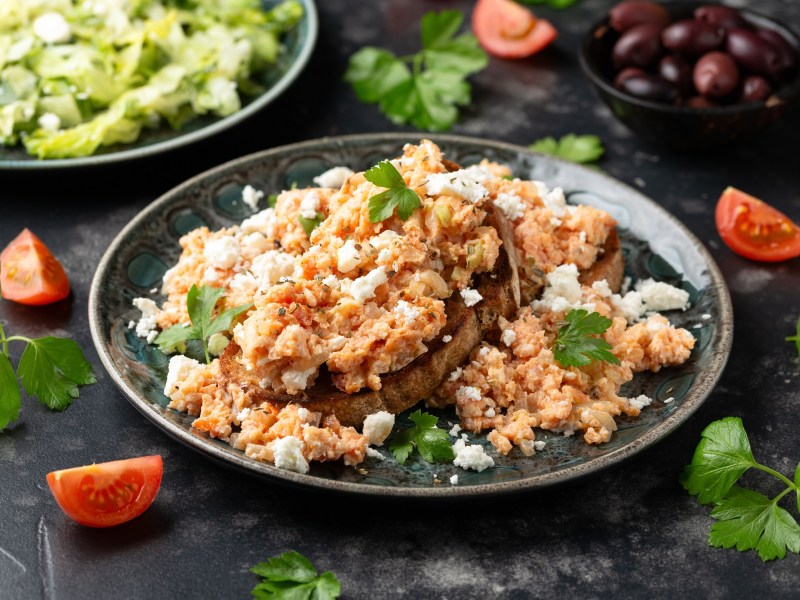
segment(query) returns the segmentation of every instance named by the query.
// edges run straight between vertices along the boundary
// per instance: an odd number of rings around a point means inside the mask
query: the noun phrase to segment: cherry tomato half
[[[496,57],[516,59],[533,55],[551,44],[557,38],[557,30],[546,20],[538,19],[528,10],[512,0],[479,0],[472,14],[472,29],[478,40],[485,50]]]
[[[764,202],[733,187],[728,187],[721,196],[717,204],[715,218],[718,231],[722,239],[734,252],[751,259],[759,261],[772,262],[782,261],[800,256],[800,228],[785,215]]]
[[[0,253],[0,293],[3,298],[27,305],[43,305],[59,301],[67,297],[70,289],[68,278],[62,266],[40,239],[26,228]]]
[[[142,514],[153,502],[160,487],[163,471],[162,456],[154,455],[79,467],[52,472],[47,475],[47,481],[56,500],[66,514],[80,524],[91,527],[110,527],[126,522]]]

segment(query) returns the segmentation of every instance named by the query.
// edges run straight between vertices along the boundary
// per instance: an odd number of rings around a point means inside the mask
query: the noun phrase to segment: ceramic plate
[[[0,145],[0,170],[21,171],[85,167],[126,161],[153,155],[189,144],[225,130],[244,120],[272,102],[294,81],[309,60],[317,38],[318,24],[316,8],[313,0],[299,0],[303,6],[305,15],[296,28],[283,37],[283,41],[286,51],[280,56],[276,65],[265,73],[261,82],[265,89],[262,94],[253,98],[244,98],[241,110],[227,117],[201,116],[187,123],[181,131],[174,131],[165,125],[153,131],[144,129],[138,140],[131,144],[120,144],[100,149],[92,156],[66,159],[41,160],[28,155],[23,146],[7,147]],[[277,0],[264,0],[264,6],[269,7],[277,4]]]
[[[547,442],[545,449],[528,458],[513,450],[509,456],[500,458],[483,436],[470,436],[475,443],[482,443],[494,458],[497,466],[479,473],[456,468],[451,464],[430,465],[420,460],[398,465],[383,447],[386,461],[369,458],[357,468],[345,467],[341,462],[314,464],[306,476],[249,459],[242,452],[191,428],[192,417],[166,408],[168,400],[163,394],[168,359],[159,350],[145,344],[128,329],[128,322],[140,316],[130,302],[139,295],[164,300],[153,288],[159,288],[164,271],[178,260],[180,236],[203,224],[213,229],[237,223],[251,213],[240,197],[243,186],[250,183],[270,194],[296,185],[311,185],[312,177],[335,165],[347,165],[356,170],[366,169],[381,159],[400,155],[403,143],[419,141],[406,134],[376,134],[323,139],[277,148],[232,161],[198,176],[165,194],[140,213],[114,240],[100,264],[93,281],[89,307],[93,339],[103,363],[122,392],[155,426],[206,455],[260,476],[310,487],[361,494],[418,497],[446,497],[485,495],[538,488],[584,476],[624,460],[666,436],[690,416],[708,396],[723,371],[732,343],[732,312],[730,298],[721,275],[709,254],[692,234],[665,210],[633,189],[599,172],[502,143],[443,135],[433,137],[450,159],[467,166],[485,157],[509,165],[516,176],[563,187],[570,202],[591,204],[608,211],[617,219],[626,259],[626,273],[634,279],[654,277],[690,291],[692,306],[688,311],[667,313],[674,324],[688,328],[698,340],[689,362],[677,368],[639,374],[622,391],[627,397],[645,393],[656,401],[636,419],[622,419],[609,444],[588,446],[578,436],[569,438],[537,430],[537,439]],[[453,410],[440,413],[444,426],[457,422]],[[447,480],[458,472],[459,484],[452,487]],[[444,484],[434,483],[434,472]]]

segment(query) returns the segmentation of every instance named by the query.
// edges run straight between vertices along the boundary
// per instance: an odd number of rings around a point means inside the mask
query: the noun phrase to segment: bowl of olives
[[[735,9],[724,5],[693,2],[654,3],[648,0],[626,0],[614,6],[606,17],[592,28],[583,39],[580,55],[581,68],[617,118],[639,135],[651,141],[679,149],[702,148],[723,144],[759,131],[776,122],[800,100],[800,38],[783,24],[748,9]]]

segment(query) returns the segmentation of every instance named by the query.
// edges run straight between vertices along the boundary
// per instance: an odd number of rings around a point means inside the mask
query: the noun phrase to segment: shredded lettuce
[[[257,0],[0,0],[0,144],[13,145],[22,143],[29,153],[43,159],[88,156],[104,146],[135,141],[143,128],[167,126],[178,129],[197,115],[227,116],[241,109],[243,97],[261,92],[260,74],[274,64],[282,51],[281,36],[296,27],[304,12],[298,0],[286,0],[267,12]]]

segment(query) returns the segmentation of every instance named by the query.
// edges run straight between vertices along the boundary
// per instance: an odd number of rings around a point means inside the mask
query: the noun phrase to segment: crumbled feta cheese
[[[327,340],[329,351],[333,352],[337,351],[344,347],[347,341],[347,338],[341,335],[337,335]]]
[[[504,214],[509,220],[513,221],[524,216],[526,207],[524,202],[521,197],[515,194],[499,193],[494,203]]]
[[[546,275],[546,287],[541,299],[532,303],[533,310],[550,310],[557,312],[584,307],[580,304],[581,296],[581,285],[579,281],[579,272],[575,264],[565,264],[558,267]]]
[[[480,472],[489,467],[494,466],[494,460],[486,454],[483,447],[479,445],[467,445],[465,440],[461,439],[454,443],[453,449],[456,455],[453,464],[464,469],[472,469]]]
[[[591,287],[594,292],[603,297],[609,298],[612,297],[613,293],[610,288],[607,280],[603,279],[598,281],[594,281]]]
[[[268,237],[274,237],[274,230],[276,223],[275,213],[273,208],[268,208],[253,215],[242,222],[240,228],[244,234],[260,233]]]
[[[281,278],[287,277],[291,275],[294,269],[296,257],[288,253],[277,250],[270,250],[256,257],[251,264],[250,270],[257,280],[259,289],[265,289],[279,282]]]
[[[59,130],[61,126],[61,120],[59,116],[55,114],[50,112],[46,112],[40,116],[37,122],[40,128],[46,131],[51,132],[55,132]]]
[[[395,422],[395,416],[387,411],[379,411],[366,417],[363,424],[362,434],[368,438],[370,444],[376,446],[381,446],[393,429]]]
[[[152,343],[158,334],[157,327],[156,317],[159,312],[158,306],[153,300],[145,298],[135,298],[133,301],[133,306],[141,311],[142,316],[136,324],[135,332],[138,337],[146,339],[148,343]]]
[[[274,456],[274,463],[276,467],[293,471],[304,474],[308,472],[309,468],[308,462],[302,453],[303,444],[300,439],[294,436],[287,436],[287,437],[276,439],[271,443]]]
[[[517,337],[515,331],[511,328],[507,328],[502,332],[501,339],[502,343],[509,347],[513,344]]]
[[[237,240],[232,236],[224,236],[209,240],[204,247],[204,257],[210,264],[221,269],[231,269],[236,265],[241,256],[241,249]]]
[[[644,303],[648,311],[685,310],[689,307],[689,292],[663,282],[657,282],[651,278],[637,283],[635,288],[641,295]]]
[[[460,291],[460,294],[463,299],[466,306],[469,307],[473,306],[478,303],[483,299],[482,295],[476,290],[471,288],[467,288]]]
[[[368,446],[366,449],[366,456],[379,460],[384,461],[385,459],[384,455],[379,451],[373,448]]]
[[[666,404],[669,404],[673,402],[674,401],[674,397],[669,397],[663,401],[665,405]]]
[[[281,373],[281,379],[285,386],[290,389],[301,390],[305,389],[308,383],[308,379],[316,372],[316,367],[311,367],[307,369],[290,369],[286,370]]]
[[[471,386],[463,386],[457,390],[456,395],[457,400],[462,401],[468,400],[479,401],[481,400],[481,394],[479,389],[475,387]]]
[[[220,276],[216,268],[212,266],[210,266],[205,269],[203,276],[203,282],[214,283],[218,281]]]
[[[340,282],[338,278],[334,275],[329,275],[322,280],[322,284],[332,288],[339,288]]]
[[[629,398],[628,402],[631,407],[641,410],[647,406],[648,406],[654,401],[646,395],[640,395],[635,398]]]
[[[310,412],[307,408],[301,407],[300,406],[297,410],[297,414],[299,419],[304,422],[307,422]]]
[[[546,442],[542,441],[534,441],[533,443],[535,451],[543,451],[546,445]]]
[[[712,315],[707,313],[705,313],[701,315],[701,319],[704,320],[710,320],[712,317]]]
[[[310,219],[315,219],[320,209],[320,204],[321,200],[319,195],[316,191],[312,190],[305,195],[301,201],[299,208],[299,213],[303,218]]]
[[[72,35],[71,27],[65,18],[60,14],[56,12],[48,12],[41,15],[35,19],[32,25],[34,34],[44,42],[48,44],[55,44],[68,42]]]
[[[459,478],[457,474],[455,474],[451,476],[449,480],[451,485],[457,485],[459,481]]]
[[[382,263],[387,263],[392,257],[392,251],[388,248],[383,248],[378,252],[377,262]]]
[[[478,357],[484,357],[488,355],[490,351],[490,347],[488,346],[482,346],[478,353]]]
[[[462,197],[473,203],[477,203],[488,195],[488,190],[481,184],[492,176],[491,172],[481,166],[473,166],[466,169],[451,172],[432,174],[427,177],[426,182],[427,195],[431,196],[448,195],[454,195]]]
[[[460,425],[456,423],[453,426],[448,432],[451,437],[455,437],[457,438],[461,429]]]
[[[341,188],[345,182],[353,173],[351,169],[345,166],[336,166],[328,170],[313,178],[313,182],[319,186],[325,188]]]
[[[556,187],[551,191],[546,184],[540,181],[534,181],[533,183],[537,190],[537,192],[544,205],[552,212],[555,217],[565,217],[568,211],[565,197],[562,188]]]
[[[642,301],[642,297],[640,293],[635,291],[630,291],[623,296],[620,296],[616,294],[612,295],[612,304],[623,313],[626,319],[629,323],[633,323],[639,320],[646,311],[646,309]]]
[[[162,279],[161,293],[168,294],[171,287],[177,275],[178,269],[177,265],[166,271]]]
[[[179,384],[189,378],[196,369],[204,367],[199,362],[195,360],[182,355],[176,355],[170,358],[167,377],[164,389],[164,394],[169,397],[177,388]]]
[[[445,343],[449,343],[453,339],[451,335],[446,335],[442,337],[442,341]]]
[[[247,184],[242,191],[242,201],[251,208],[254,212],[257,211],[259,202],[264,196],[264,192],[255,188],[251,185]]]
[[[395,313],[403,316],[406,322],[412,321],[417,318],[420,314],[419,310],[411,305],[405,300],[400,300],[395,307],[394,310]]]
[[[371,298],[375,297],[375,291],[377,287],[387,282],[386,270],[384,266],[380,266],[367,274],[354,280],[350,286],[350,294],[357,302],[362,303]]]
[[[247,251],[251,256],[263,253],[274,247],[270,240],[262,234],[258,232],[255,232],[250,234],[245,235],[242,241],[243,249]]]
[[[358,266],[361,262],[360,253],[356,246],[355,242],[351,239],[346,241],[344,245],[337,250],[337,258],[338,270],[343,273],[349,272]]]
[[[461,375],[463,372],[463,368],[461,367],[457,367],[449,376],[448,380],[450,381],[454,381],[458,379]]]
[[[380,250],[390,249],[394,240],[400,237],[394,230],[385,230],[378,235],[373,237],[368,240],[368,243],[377,250],[382,251]]]
[[[484,412],[484,416],[488,418],[492,418],[496,416],[496,412],[494,408],[490,407]]]

